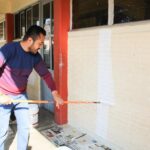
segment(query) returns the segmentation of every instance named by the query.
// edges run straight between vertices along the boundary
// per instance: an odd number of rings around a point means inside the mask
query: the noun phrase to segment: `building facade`
[[[19,40],[24,33],[27,27],[34,23],[34,22],[46,28],[48,34],[45,45],[45,49],[41,50],[41,53],[51,72],[53,72],[57,87],[62,97],[66,100],[93,101],[100,101],[100,104],[69,105],[65,105],[58,110],[52,106],[44,106],[49,110],[54,111],[55,117],[55,121],[59,124],[63,124],[68,123],[75,127],[87,132],[93,136],[97,137],[113,149],[128,150],[137,150],[150,149],[149,141],[150,139],[150,123],[149,119],[150,95],[150,72],[149,68],[150,64],[150,22],[149,1],[135,0],[130,1],[112,0],[89,0],[85,1],[81,0],[52,0],[34,1],[36,0],[24,1],[13,0],[8,2],[2,1],[4,6],[10,6],[2,9],[0,21],[0,28],[4,30],[0,35],[2,44],[11,40]],[[37,75],[33,73],[30,80],[29,89],[30,97],[34,99],[51,98],[43,82],[41,82]],[[14,20],[14,29],[11,36],[12,20]],[[17,25],[18,19],[15,20],[19,15],[19,30]],[[39,9],[37,14],[37,5]],[[38,13],[39,19],[36,18]]]

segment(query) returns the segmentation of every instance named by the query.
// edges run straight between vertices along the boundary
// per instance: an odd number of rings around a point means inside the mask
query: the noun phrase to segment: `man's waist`
[[[0,95],[4,95],[2,94],[7,95],[17,95],[23,93],[27,92],[26,91],[26,89],[18,90],[7,90],[0,87]]]

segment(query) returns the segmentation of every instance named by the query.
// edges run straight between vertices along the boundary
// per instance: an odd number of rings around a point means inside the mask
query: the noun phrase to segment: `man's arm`
[[[37,63],[39,64],[34,67],[34,68],[36,71],[41,77],[45,82],[50,90],[51,90],[52,95],[56,103],[56,105],[59,109],[59,105],[63,104],[63,100],[58,93],[58,91],[56,89],[55,83],[50,72],[48,70],[44,62],[42,61],[44,60],[40,61],[40,63]]]

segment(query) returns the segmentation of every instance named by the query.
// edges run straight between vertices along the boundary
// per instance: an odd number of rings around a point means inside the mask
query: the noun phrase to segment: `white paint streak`
[[[104,30],[100,31],[99,43],[98,60],[98,99],[103,103],[112,105],[114,102],[114,91],[113,82],[112,71],[111,48],[111,31],[109,30]]]
[[[111,50],[111,31],[108,29],[100,31],[99,36],[99,41],[98,50],[99,48],[98,55],[98,84],[97,99],[101,101],[102,102],[100,106],[99,104],[97,107],[97,124],[96,132],[101,135],[101,137],[105,139],[107,138],[108,122],[108,118],[109,108],[114,102],[114,93],[113,84],[112,69]]]

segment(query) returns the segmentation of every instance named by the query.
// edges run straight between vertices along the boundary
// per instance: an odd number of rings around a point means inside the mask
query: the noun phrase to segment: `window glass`
[[[1,22],[0,25],[0,40],[4,40],[5,38],[5,22]]]
[[[3,23],[0,23],[0,39],[3,39]]]
[[[6,35],[5,26],[6,24],[4,20],[3,24],[4,22],[4,39],[6,39]]]
[[[21,37],[24,36],[26,29],[26,20],[25,11],[22,11],[20,14],[20,22],[21,32],[20,30],[21,34]]]
[[[28,29],[32,24],[32,9],[30,8],[26,10],[26,29]]]
[[[51,30],[50,23],[50,3],[47,3],[43,5],[43,25],[46,32],[46,37],[44,42],[43,55],[44,60],[48,68],[50,68],[50,52],[51,40],[50,36],[51,32],[50,28]]]
[[[44,4],[43,7],[43,23],[44,25],[49,18],[50,20],[50,3],[46,3],[48,4]]]
[[[52,36],[51,41],[51,68],[53,71],[54,67],[54,38]]]
[[[114,14],[114,23],[122,23],[134,21],[137,21],[150,19],[150,1],[148,0],[124,0],[126,1],[122,0],[114,0],[114,7],[115,5]]]
[[[15,19],[14,17],[15,25],[15,38],[19,38],[23,37],[26,31],[30,26],[34,24],[39,25],[40,25],[39,18],[39,4],[36,4],[32,6],[25,9],[25,10],[18,12],[20,13],[15,14]]]
[[[80,28],[90,27],[95,26],[102,25],[106,25],[108,21],[108,0],[73,0],[73,29]]]
[[[37,4],[33,6],[33,24],[36,25],[40,25],[39,20],[39,4]]]
[[[50,3],[43,4],[43,26],[46,32],[46,37],[44,42],[43,55],[44,60],[48,68],[52,70],[54,69],[54,58],[53,54],[54,48],[53,50],[54,40],[53,38],[54,34],[53,36],[54,30],[54,18],[53,5],[53,1],[48,2]]]
[[[51,33],[54,34],[54,12],[53,7],[54,3],[55,2],[51,1]]]
[[[51,47],[50,54],[51,58],[50,61],[51,59],[50,63],[50,67],[53,71],[54,67],[54,37],[53,39],[54,35],[53,36],[54,32],[54,8],[53,10],[54,6],[54,2],[52,0],[50,4],[51,8],[51,15],[50,13],[51,17]]]
[[[16,40],[18,38],[20,38],[20,13],[16,13],[18,14],[15,14],[15,36]]]

